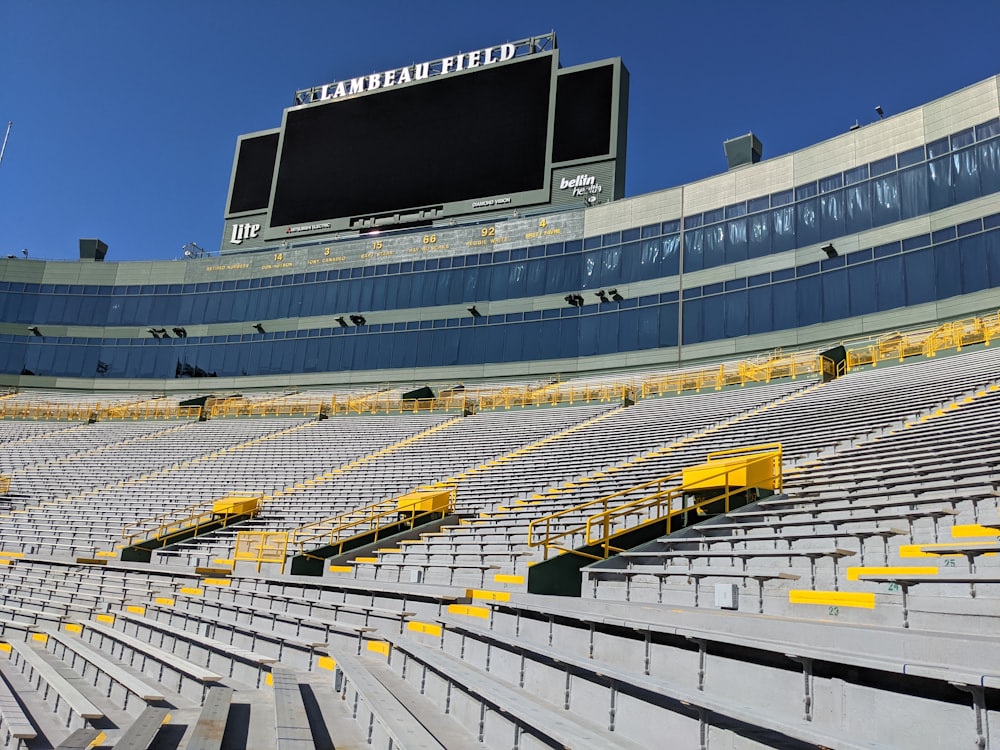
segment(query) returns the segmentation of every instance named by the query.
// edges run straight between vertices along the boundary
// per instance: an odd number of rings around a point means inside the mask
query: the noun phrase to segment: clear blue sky
[[[0,254],[28,249],[32,258],[76,259],[79,237],[100,237],[110,245],[108,260],[176,259],[187,241],[216,252],[221,242],[223,213],[237,135],[277,126],[296,89],[440,57],[556,30],[564,66],[620,55],[631,72],[627,195],[636,195],[696,180],[726,170],[722,141],[753,130],[764,143],[765,158],[794,151],[875,119],[877,104],[890,116],[1000,72],[1000,1],[873,0],[728,2],[507,0],[503,2],[336,2],[332,0],[169,0],[1,0],[0,5],[0,129],[14,123],[0,173]]]

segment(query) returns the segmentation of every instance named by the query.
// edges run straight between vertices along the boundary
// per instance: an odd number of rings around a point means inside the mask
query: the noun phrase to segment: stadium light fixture
[[[583,307],[584,303],[584,298],[579,294],[570,294],[564,298],[569,305],[575,307]]]
[[[178,338],[187,338],[187,332],[185,328],[181,327],[175,327],[171,329]]]
[[[41,337],[43,335],[40,330],[37,326],[31,326],[27,328],[31,334],[37,337]]]
[[[366,325],[366,320],[363,315],[357,314],[353,314],[348,317],[355,326],[362,326]]]
[[[878,115],[880,119],[884,119],[884,112],[883,108],[879,105],[875,106],[875,110]]]
[[[821,248],[828,258],[833,258],[838,256],[840,254],[838,252],[832,243],[829,243]]]
[[[343,316],[340,316],[335,319],[337,323],[338,323],[340,327],[345,328],[349,327],[349,325]]]
[[[477,309],[475,305],[474,305],[467,309],[473,318],[482,318],[482,313]]]
[[[25,248],[21,250],[21,252],[26,260],[29,256],[29,252],[27,248]]]
[[[623,301],[624,297],[620,294],[616,288],[614,289],[608,290],[612,300],[618,302]]]
[[[604,290],[600,290],[594,294],[599,298],[601,303],[606,303],[610,301],[607,294]]]
[[[263,334],[265,333],[265,329],[261,323],[257,323],[253,325],[253,327],[258,333]]]

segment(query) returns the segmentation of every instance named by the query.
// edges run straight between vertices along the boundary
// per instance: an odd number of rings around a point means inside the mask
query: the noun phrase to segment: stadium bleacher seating
[[[401,408],[399,388],[246,394],[239,408],[224,400],[208,419],[143,408],[143,393],[89,399],[52,392],[9,396],[20,408],[0,420],[0,474],[12,480],[0,516],[0,747],[16,748],[98,746],[231,747],[657,747],[668,736],[675,747],[986,748],[997,727],[1000,657],[993,634],[1000,615],[1000,422],[1000,351],[992,346],[899,361],[882,360],[822,383],[818,369],[801,375],[659,395],[642,387],[663,374],[581,378],[579,384],[529,381],[466,390],[494,408]],[[601,501],[702,462],[713,452],[765,443],[782,445],[782,488],[615,554],[583,559],[581,597],[528,594],[531,575],[588,543],[581,529]],[[237,532],[321,529],[336,515],[392,500],[424,485],[455,490],[452,520],[362,545],[327,564],[321,576],[292,575],[283,563],[243,564],[237,554]],[[123,532],[163,513],[235,494],[259,495],[264,502],[254,518],[158,549],[149,563],[122,560]],[[532,522],[550,516],[573,534],[557,546],[540,542]],[[638,512],[617,521],[625,530],[650,519]],[[601,397],[561,400],[575,386]]]

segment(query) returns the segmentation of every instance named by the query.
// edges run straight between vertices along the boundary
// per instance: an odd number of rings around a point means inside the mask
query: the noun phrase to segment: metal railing
[[[201,408],[196,406],[179,406],[152,401],[126,404],[116,404],[106,405],[99,402],[58,403],[50,404],[35,402],[0,403],[0,419],[12,419],[42,421],[102,421],[188,419],[195,420],[200,417]]]
[[[338,554],[343,551],[342,546],[345,541],[363,534],[373,533],[372,541],[378,541],[380,532],[389,528],[393,529],[393,533],[398,533],[401,524],[413,529],[418,522],[439,511],[420,510],[414,507],[399,509],[396,499],[388,499],[326,519],[311,523],[290,531],[290,544],[298,549],[300,554],[306,554],[307,547],[313,549],[325,546],[340,547]],[[456,490],[452,486],[449,490],[448,506],[443,513],[448,514],[454,513],[456,502]]]
[[[284,573],[287,559],[287,551],[289,535],[288,531],[242,531],[237,533],[236,543],[234,551],[234,561],[246,561],[254,563],[259,574],[264,564],[278,564],[282,573]]]
[[[228,399],[212,403],[209,414],[211,418],[264,417],[297,417],[314,418],[320,416],[325,404],[321,401],[307,401],[285,402],[274,401],[260,402],[253,402],[240,399]]]
[[[683,470],[536,519],[528,525],[528,546],[543,548],[543,558],[548,559],[550,551],[567,552],[598,560],[622,551],[610,543],[618,536],[664,520],[668,524],[665,533],[672,533],[672,518],[721,502],[725,512],[729,513],[731,497],[743,493],[748,487],[730,482],[731,474],[745,470],[745,466],[727,466],[716,473],[700,475],[699,481],[717,480],[726,489],[715,495],[687,503],[688,492],[683,485]],[[773,462],[768,477],[780,491],[782,484],[782,452],[780,444],[772,443],[709,454],[709,462],[741,455],[767,457]],[[580,551],[579,547],[598,547],[602,554]],[[641,520],[628,525],[630,515]],[[580,540],[575,546],[570,540]],[[625,524],[618,523],[625,518]]]
[[[203,527],[217,525],[220,521],[226,526],[232,517],[248,515],[248,511],[244,510],[234,512],[229,509],[215,510],[216,500],[191,505],[126,525],[122,529],[122,537],[128,545],[149,541],[160,541],[181,532],[194,531],[196,535]],[[249,511],[249,515],[253,516],[258,512],[262,501],[262,496],[245,496],[245,499],[258,499],[256,510]]]
[[[946,322],[938,326],[906,332],[893,332],[881,335],[869,344],[847,349],[847,369],[868,366],[876,366],[881,362],[893,360],[900,361],[913,356],[933,357],[944,351],[961,351],[962,347],[979,344],[989,346],[993,340],[1000,338],[1000,312],[988,315]]]

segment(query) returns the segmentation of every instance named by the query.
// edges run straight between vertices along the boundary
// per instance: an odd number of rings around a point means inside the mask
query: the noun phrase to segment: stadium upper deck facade
[[[1000,77],[993,77],[937,100],[799,151],[660,192],[608,202],[564,201],[536,211],[496,212],[373,235],[321,236],[264,242],[250,250],[182,261],[121,263],[0,260],[0,384],[30,387],[191,389],[205,386],[200,377],[215,376],[213,387],[252,387],[472,378],[676,364],[782,347],[806,346],[995,310],[1000,302]],[[551,175],[551,193],[572,197],[578,187],[592,187],[595,171],[571,164]],[[237,237],[233,220],[226,223],[224,244]]]

